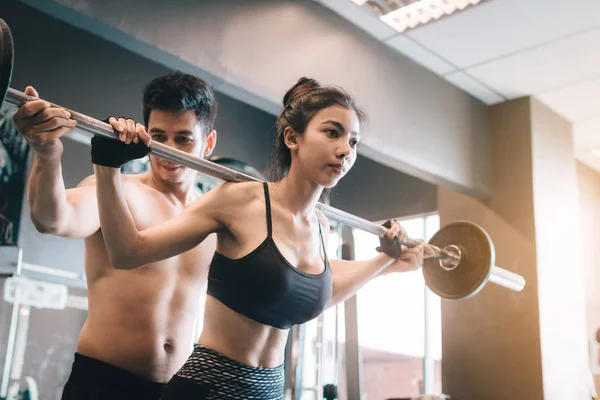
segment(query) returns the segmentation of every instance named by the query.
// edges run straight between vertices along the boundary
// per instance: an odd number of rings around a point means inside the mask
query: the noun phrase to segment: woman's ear
[[[294,150],[297,149],[298,144],[297,142],[298,136],[296,132],[290,127],[286,127],[283,133],[284,140],[285,144],[290,150]]]

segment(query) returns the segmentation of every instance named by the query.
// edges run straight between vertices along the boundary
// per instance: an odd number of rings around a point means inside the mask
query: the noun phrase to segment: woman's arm
[[[363,261],[330,260],[330,264],[332,273],[333,293],[327,307],[335,305],[346,300],[356,294],[363,286],[376,277],[393,272],[406,272],[415,270],[422,266],[425,248],[425,244],[412,248],[407,248],[402,245],[402,254],[396,259],[393,258],[382,252],[371,260]],[[402,240],[405,235],[398,224],[394,222],[385,237],[389,241],[388,246],[381,246],[390,248],[397,235]],[[323,229],[326,233],[325,238],[328,241],[328,229]],[[325,227],[329,227],[328,226],[325,219]]]
[[[385,254],[380,254],[373,259],[365,261],[330,260],[330,264],[332,273],[333,293],[327,307],[333,306],[346,300],[355,294],[366,284],[373,279],[381,275],[385,269],[391,265],[395,260]]]
[[[219,208],[224,206],[227,196],[221,197],[222,187],[215,188],[201,197],[181,214],[157,226],[141,231],[137,229],[127,203],[124,193],[120,170],[115,168],[93,165],[96,175],[97,193],[100,221],[103,236],[113,267],[120,269],[131,269],[178,255],[193,248],[203,241],[209,234],[218,231],[221,226],[218,214]]]

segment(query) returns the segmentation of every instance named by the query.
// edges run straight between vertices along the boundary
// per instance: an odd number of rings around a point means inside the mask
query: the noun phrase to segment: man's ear
[[[207,157],[211,155],[216,145],[217,139],[217,134],[216,130],[213,129],[205,135],[205,142],[204,157]]]

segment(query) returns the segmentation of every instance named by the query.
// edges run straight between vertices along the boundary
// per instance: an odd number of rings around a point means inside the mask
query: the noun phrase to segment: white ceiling
[[[600,171],[600,158],[592,155],[590,149],[600,148],[600,0],[486,0],[478,5],[415,29],[399,34],[379,20],[367,6],[360,7],[350,0],[316,0],[389,45],[487,104],[494,104],[527,95],[532,95],[572,122],[576,155],[584,163]]]

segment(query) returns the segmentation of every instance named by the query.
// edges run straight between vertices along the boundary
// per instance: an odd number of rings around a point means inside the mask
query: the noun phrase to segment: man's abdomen
[[[198,308],[182,299],[183,294],[178,291],[171,294],[165,293],[165,288],[159,288],[152,294],[129,293],[130,295],[116,295],[109,299],[105,297],[110,293],[103,293],[101,299],[97,299],[90,293],[88,317],[80,334],[77,351],[82,354],[112,364],[146,379],[158,382],[167,382],[184,363],[191,351],[193,326]],[[128,290],[136,290],[132,287]]]

